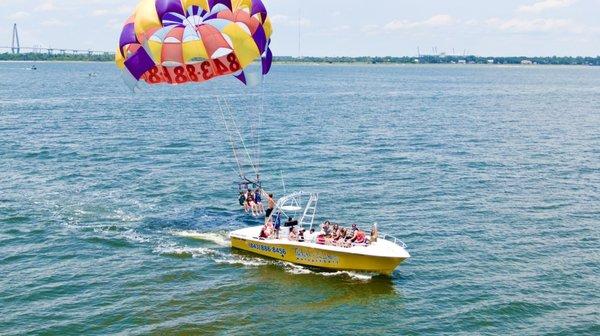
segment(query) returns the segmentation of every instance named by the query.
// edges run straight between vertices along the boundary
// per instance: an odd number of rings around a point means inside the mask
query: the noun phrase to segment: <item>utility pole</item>
[[[16,22],[13,27],[12,41],[12,45],[11,48],[13,54],[19,54],[20,52],[20,44],[17,27],[17,26]]]

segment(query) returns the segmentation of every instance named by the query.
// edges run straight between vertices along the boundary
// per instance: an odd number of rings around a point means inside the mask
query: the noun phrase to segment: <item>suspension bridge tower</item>
[[[13,54],[19,54],[20,52],[20,44],[17,27],[17,26],[16,22],[13,27],[12,42],[12,44],[11,49]]]

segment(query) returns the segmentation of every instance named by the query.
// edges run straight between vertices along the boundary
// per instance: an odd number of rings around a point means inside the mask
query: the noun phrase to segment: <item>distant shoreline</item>
[[[279,56],[274,58],[274,63],[283,64],[329,64],[388,65],[431,64],[478,64],[501,65],[570,65],[593,66],[600,66],[600,56],[594,57],[527,57],[523,56],[507,57],[497,57],[433,55],[423,55],[419,57],[410,57],[408,56],[398,57],[301,57]],[[4,53],[0,55],[0,61],[41,62],[114,62],[114,55],[109,54],[99,55],[68,55],[31,53],[21,54],[16,54]]]

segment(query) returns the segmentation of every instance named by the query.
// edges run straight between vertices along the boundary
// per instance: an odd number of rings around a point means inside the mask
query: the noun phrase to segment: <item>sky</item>
[[[506,0],[500,1],[444,0],[384,0],[376,1],[354,0],[264,0],[275,28],[272,45],[274,53],[281,56],[414,56],[420,50],[421,54],[439,53],[490,56],[600,56],[600,0]],[[0,46],[11,46],[12,23],[18,23],[21,46],[39,46],[59,48],[111,51],[115,50],[122,25],[139,0],[0,0]]]

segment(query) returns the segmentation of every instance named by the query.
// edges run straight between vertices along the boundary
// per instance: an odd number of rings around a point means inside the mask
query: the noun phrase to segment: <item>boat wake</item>
[[[225,233],[203,233],[195,231],[173,231],[172,234],[179,237],[188,238],[199,240],[212,242],[220,246],[227,247],[229,246],[229,241]]]
[[[236,255],[228,253],[207,247],[199,247],[179,246],[175,244],[168,245],[155,247],[153,251],[158,254],[166,256],[198,258],[207,258],[218,264],[237,265],[251,267],[264,266],[272,264],[272,262],[261,258]],[[187,235],[183,237],[188,237]]]
[[[157,236],[152,235],[142,230],[125,225],[82,225],[65,223],[67,229],[92,233],[92,235],[115,239],[116,238],[134,244],[150,245],[152,252],[164,256],[179,258],[205,258],[217,264],[247,267],[251,268],[269,266],[274,266],[288,273],[296,275],[314,275],[326,277],[348,277],[354,280],[365,281],[371,280],[374,274],[352,272],[348,271],[321,271],[287,262],[235,253],[231,253],[230,249],[224,249],[230,247],[230,241],[225,231],[211,232],[202,232],[194,230],[174,230],[166,231],[167,235]],[[182,242],[169,239],[168,236],[184,238],[201,242],[200,246],[189,246]],[[141,220],[133,216],[128,216],[124,213],[117,211],[116,214],[119,220],[125,222]]]
[[[159,246],[153,249],[153,252],[158,254],[167,256],[184,257],[189,257],[196,258],[208,256],[221,256],[222,252],[208,248],[204,247],[192,247],[172,245],[165,246]]]
[[[348,271],[336,271],[332,272],[312,270],[303,266],[287,262],[277,262],[283,265],[284,270],[289,273],[301,275],[309,274],[322,276],[327,277],[342,277],[346,276],[354,280],[364,281],[368,281],[372,279],[377,274],[371,273],[363,273]]]
[[[361,273],[349,271],[337,271],[335,272],[324,272],[320,273],[321,275],[326,276],[332,277],[339,276],[346,276],[351,278],[352,279],[362,281],[368,281],[372,279],[373,277],[377,275],[378,274],[368,273]]]
[[[272,264],[267,260],[259,258],[246,257],[229,255],[224,258],[214,259],[215,262],[220,264],[237,265],[252,267],[266,266]]]
[[[250,256],[222,251],[217,248],[222,247],[228,247],[229,245],[225,235],[220,233],[202,233],[194,231],[176,231],[171,232],[173,236],[195,239],[210,242],[217,245],[216,247],[198,247],[182,246],[175,243],[159,246],[154,249],[154,252],[166,256],[170,256],[186,258],[207,258],[217,264],[247,267],[251,268],[269,266],[275,266],[290,274],[299,275],[313,275],[327,277],[347,277],[353,280],[362,281],[370,281],[375,275],[375,274],[346,271],[321,271],[308,268],[304,266],[282,261]]]

